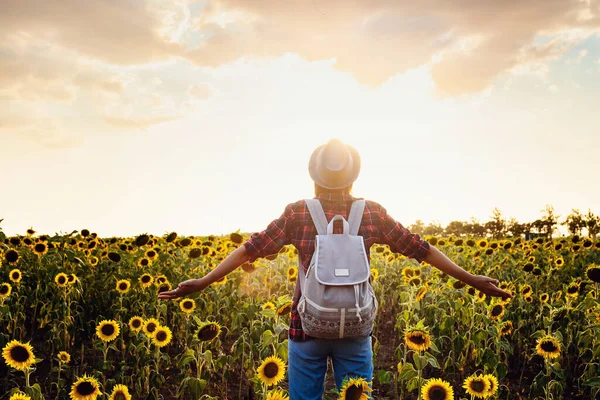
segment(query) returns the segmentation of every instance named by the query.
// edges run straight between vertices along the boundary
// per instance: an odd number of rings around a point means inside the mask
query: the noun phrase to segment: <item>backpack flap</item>
[[[362,236],[353,236],[346,234],[316,235],[315,266],[315,277],[321,284],[337,286],[348,285],[356,285],[364,282],[368,280],[370,275],[370,268]]]

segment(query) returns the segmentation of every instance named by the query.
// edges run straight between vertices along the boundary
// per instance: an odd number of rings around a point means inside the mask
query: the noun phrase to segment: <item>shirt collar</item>
[[[316,198],[320,200],[322,200],[334,202],[345,202],[354,200],[354,197],[349,194],[344,193],[340,193],[324,192],[325,193],[320,193]]]

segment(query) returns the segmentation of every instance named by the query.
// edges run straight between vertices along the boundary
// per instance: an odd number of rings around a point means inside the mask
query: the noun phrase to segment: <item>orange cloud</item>
[[[523,51],[531,47],[537,37],[562,34],[578,28],[587,36],[600,28],[600,9],[595,3],[572,0],[527,0],[516,2],[461,0],[457,1],[433,0],[414,2],[401,2],[394,0],[384,0],[365,2],[331,1],[319,3],[291,0],[283,2],[276,0],[249,1],[243,0],[218,0],[210,3],[194,24],[207,38],[196,48],[185,54],[198,65],[214,67],[244,56],[279,56],[287,52],[295,52],[310,60],[335,58],[335,69],[349,72],[361,82],[371,85],[379,85],[393,75],[424,64],[433,63],[433,75],[436,85],[441,92],[454,95],[484,90],[496,77],[526,61],[521,56]],[[465,49],[463,43],[474,40],[476,44]]]

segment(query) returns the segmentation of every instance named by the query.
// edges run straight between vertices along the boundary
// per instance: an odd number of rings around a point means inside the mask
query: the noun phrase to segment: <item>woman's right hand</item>
[[[197,279],[190,279],[179,283],[177,288],[172,290],[163,292],[158,294],[158,299],[174,299],[194,293],[200,291],[204,290],[208,285],[202,277]]]
[[[473,277],[473,282],[469,282],[470,285],[485,294],[489,296],[500,297],[504,299],[514,297],[511,293],[505,291],[497,287],[499,281],[496,279],[481,275],[477,275]]]

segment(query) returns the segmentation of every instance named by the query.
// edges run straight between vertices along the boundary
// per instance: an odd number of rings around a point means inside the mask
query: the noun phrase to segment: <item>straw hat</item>
[[[357,151],[352,147],[343,143],[337,139],[332,139],[328,143],[317,148],[312,154],[309,163],[309,172],[312,179],[319,186],[329,189],[338,189],[346,187],[350,185],[357,179],[360,169],[360,157]]]

